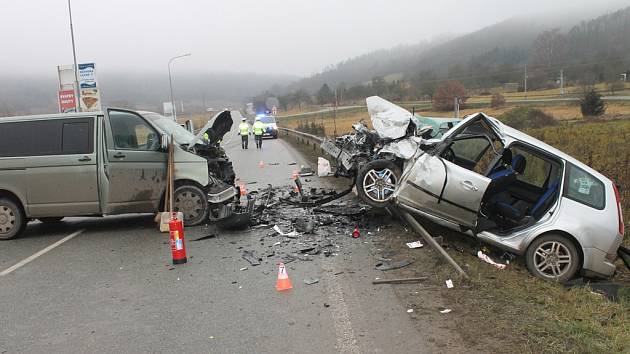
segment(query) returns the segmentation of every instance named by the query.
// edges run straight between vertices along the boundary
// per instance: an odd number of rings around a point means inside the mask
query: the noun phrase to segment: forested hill
[[[468,88],[490,88],[508,82],[522,83],[524,66],[528,66],[529,87],[533,89],[548,86],[555,82],[562,68],[568,81],[583,82],[613,81],[619,78],[619,73],[624,72],[630,68],[630,7],[584,21],[577,20],[573,17],[523,18],[514,18],[444,42],[440,44],[425,43],[379,51],[348,60],[331,67],[316,75],[302,79],[288,86],[282,93],[288,93],[303,89],[314,95],[325,83],[333,89],[338,87],[347,92],[346,98],[376,93],[387,96],[405,96],[412,99],[432,95],[436,83],[450,79],[458,79]],[[392,86],[394,81],[404,82],[403,88],[368,92],[376,84],[384,86],[383,80]]]

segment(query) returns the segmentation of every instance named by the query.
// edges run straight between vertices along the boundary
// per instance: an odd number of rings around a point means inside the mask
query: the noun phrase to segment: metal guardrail
[[[325,152],[320,146],[324,139],[324,138],[310,134],[291,129],[287,128],[279,127],[278,129],[283,135],[287,137],[291,137],[295,139],[297,143],[304,144],[308,147],[312,146],[312,150],[316,152],[319,148],[320,153],[324,154]]]

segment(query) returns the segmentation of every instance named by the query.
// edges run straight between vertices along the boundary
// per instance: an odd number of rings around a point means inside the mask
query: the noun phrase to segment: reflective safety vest
[[[263,135],[264,124],[260,121],[256,121],[253,126],[254,130],[254,134],[257,135]]]
[[[239,127],[240,135],[245,136],[249,134],[249,124],[245,122],[243,122],[239,124]]]
[[[208,133],[204,133],[204,138],[205,140],[209,140],[209,136]]]

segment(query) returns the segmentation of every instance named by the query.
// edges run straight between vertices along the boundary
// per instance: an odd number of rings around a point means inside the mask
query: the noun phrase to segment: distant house
[[[514,92],[518,92],[519,83],[505,83],[504,86],[504,92],[509,93]]]

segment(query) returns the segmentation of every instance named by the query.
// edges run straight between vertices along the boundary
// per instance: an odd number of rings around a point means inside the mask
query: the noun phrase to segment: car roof
[[[33,115],[18,116],[4,117],[0,117],[0,122],[18,121],[37,120],[45,119],[50,118],[67,118],[65,119],[79,118],[92,117],[96,115],[103,115],[102,111],[97,112],[90,112],[68,113],[56,113]]]

